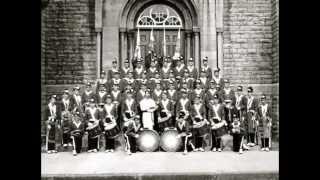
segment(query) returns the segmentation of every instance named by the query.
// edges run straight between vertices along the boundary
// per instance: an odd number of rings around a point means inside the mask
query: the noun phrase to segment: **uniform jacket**
[[[180,111],[182,111],[183,107],[181,103],[181,99],[179,99],[176,103],[176,115],[178,118]],[[191,108],[191,101],[188,99],[187,103],[184,105],[185,109],[186,110],[190,112]]]
[[[224,120],[225,118],[225,110],[224,105],[220,104],[219,103],[218,113],[216,114],[211,104],[210,106],[209,104],[208,109],[208,119],[210,119],[210,120],[215,117],[217,116],[221,118],[221,120]]]
[[[199,112],[201,116],[203,119],[207,119],[206,109],[204,105],[202,103],[199,111]],[[195,107],[195,104],[193,104],[190,109],[190,114],[192,118],[193,119],[198,116],[198,114]]]

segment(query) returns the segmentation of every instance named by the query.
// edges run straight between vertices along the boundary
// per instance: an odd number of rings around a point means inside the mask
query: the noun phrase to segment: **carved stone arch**
[[[194,27],[198,27],[198,21],[197,8],[193,0],[175,1],[177,0],[146,0],[142,1],[136,0],[129,0],[123,7],[121,11],[119,25],[120,28],[129,30],[135,28],[135,23],[137,19],[139,14],[146,8],[152,5],[157,4],[162,4],[167,5],[171,7],[178,13],[185,25],[184,28],[191,31]]]

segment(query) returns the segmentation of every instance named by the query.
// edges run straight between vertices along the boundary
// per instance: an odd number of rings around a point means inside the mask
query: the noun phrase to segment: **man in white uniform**
[[[140,107],[142,114],[142,120],[143,128],[153,129],[154,123],[154,112],[157,108],[157,106],[155,102],[150,96],[150,89],[146,90],[144,98],[140,101]]]

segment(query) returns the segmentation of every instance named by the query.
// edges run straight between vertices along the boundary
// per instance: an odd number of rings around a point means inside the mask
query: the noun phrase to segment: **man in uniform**
[[[200,74],[200,78],[199,79],[201,83],[201,87],[206,90],[209,88],[210,79],[208,78],[207,77],[206,71],[205,70],[201,70]]]
[[[193,58],[190,58],[188,64],[188,65],[186,69],[188,69],[189,72],[191,77],[194,79],[197,79],[198,77],[198,73],[196,67],[195,69]]]
[[[259,131],[261,139],[261,150],[263,151],[267,151],[271,150],[269,149],[271,145],[271,133],[272,121],[271,106],[267,103],[266,102],[266,96],[264,95],[262,95],[261,99],[261,103],[258,108],[258,114],[257,112],[258,117],[258,121]]]
[[[99,126],[98,111],[95,104],[95,100],[94,99],[90,99],[89,102],[90,104],[88,108],[86,109],[85,114],[85,123],[86,121],[85,129],[88,133],[88,152],[98,152],[98,136],[101,134],[95,134],[96,130],[100,128]]]
[[[158,119],[159,132],[160,134],[169,127],[173,127],[174,126],[173,122],[174,106],[172,102],[168,99],[168,93],[165,89],[161,94],[161,100],[159,99],[157,121]]]
[[[89,81],[86,85],[86,88],[82,95],[82,104],[86,106],[84,108],[88,107],[89,103],[90,98],[91,99],[94,99],[96,102],[96,94],[93,92],[92,87],[90,82]]]
[[[255,139],[257,127],[256,128],[256,123],[257,113],[259,102],[257,98],[256,98],[252,95],[253,91],[253,89],[252,87],[248,87],[247,92],[248,92],[247,97],[247,114],[246,112],[247,118],[246,116],[247,124],[247,141],[247,146],[251,147],[255,146]]]
[[[176,61],[177,63],[174,69],[173,68],[176,79],[181,79],[179,78],[183,77],[183,75],[185,67],[184,62],[180,59],[179,59]]]
[[[196,88],[192,91],[191,98],[191,99],[193,102],[197,95],[198,96],[199,96],[201,101],[203,102],[205,98],[205,90],[203,87],[202,89],[201,82],[198,78],[198,80],[196,80]]]
[[[203,69],[206,73],[206,77],[210,80],[212,79],[212,71],[210,67],[208,65],[208,57],[205,57],[203,60],[202,71]]]
[[[110,80],[113,78],[115,77],[113,76],[115,72],[116,72],[120,73],[119,72],[118,62],[116,58],[114,58],[114,60],[112,62],[112,68],[108,71],[108,75],[107,79]]]
[[[151,65],[147,70],[148,70],[147,75],[148,79],[155,78],[155,74],[158,73],[158,68],[156,66],[156,61],[153,59],[152,58]]]
[[[106,89],[108,85],[108,80],[106,79],[106,75],[105,71],[101,71],[100,76],[101,77],[97,79],[96,84],[96,93],[98,93],[100,86],[105,86]]]
[[[56,102],[56,95],[51,95],[53,96],[50,96],[48,105],[47,106],[45,112],[45,118],[47,121],[47,134],[46,138],[47,148],[47,153],[49,154],[53,153],[57,153],[56,148],[56,140],[55,142],[56,134],[57,127],[59,126],[61,119],[61,113],[59,108],[57,107]]]
[[[61,127],[63,131],[62,135],[63,147],[72,146],[70,136],[70,124],[72,120],[71,118],[72,107],[70,101],[70,96],[68,88],[63,91],[62,97],[62,101],[61,99],[60,105],[62,120],[62,127]]]
[[[214,72],[214,76],[213,74],[212,79],[216,82],[214,83],[219,84],[222,89],[224,88],[224,81],[222,77],[221,77],[219,73],[220,71],[220,69],[215,69]]]
[[[140,59],[138,59],[137,64],[137,66],[134,70],[134,77],[137,81],[138,80],[142,79],[142,75],[145,71],[145,69],[142,65],[142,63]]]
[[[81,117],[85,116],[84,115],[83,112],[84,114],[84,108],[82,102],[83,102],[82,100],[82,96],[80,94],[80,88],[79,86],[75,86],[73,89],[73,94],[71,98],[70,97],[70,102],[73,110],[71,111],[75,112],[77,109],[80,113]]]
[[[122,77],[123,79],[130,70],[130,66],[129,61],[130,60],[126,59],[124,61],[124,67],[121,68],[121,73],[120,71],[121,76],[120,74],[121,77],[121,79]]]

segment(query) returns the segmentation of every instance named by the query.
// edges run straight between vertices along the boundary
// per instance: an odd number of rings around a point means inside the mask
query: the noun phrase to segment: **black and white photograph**
[[[238,180],[279,180],[279,0],[41,0],[41,179],[45,180],[66,179],[88,179],[191,180]]]

